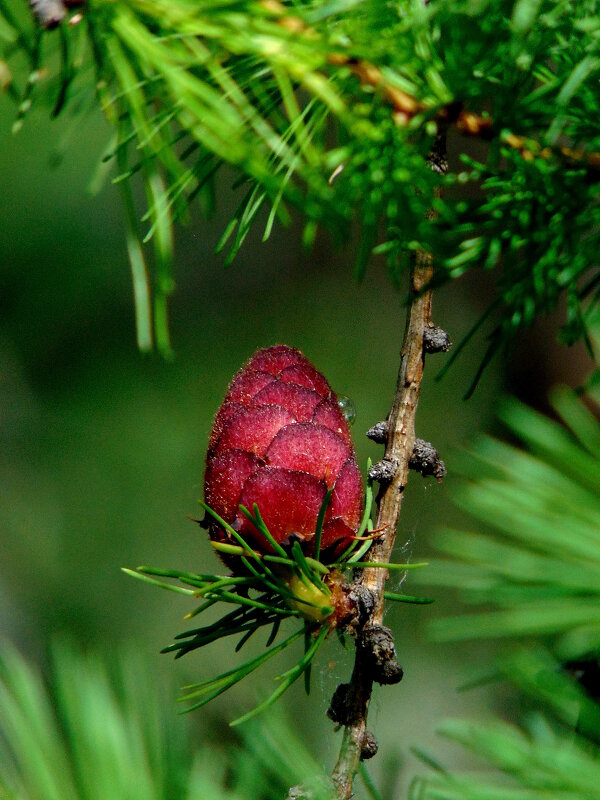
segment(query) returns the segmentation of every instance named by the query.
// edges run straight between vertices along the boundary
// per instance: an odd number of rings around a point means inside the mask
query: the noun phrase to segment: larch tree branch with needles
[[[222,488],[220,468],[235,462],[239,482],[225,511],[205,504],[216,549],[233,575],[203,574],[143,567],[131,574],[177,592],[199,603],[186,617],[195,617],[218,602],[229,610],[218,621],[180,633],[166,650],[180,656],[226,636],[239,635],[236,652],[260,629],[268,633],[265,652],[189,689],[191,709],[202,706],[288,648],[304,641],[304,652],[263,704],[235,721],[243,722],[272,703],[301,676],[309,688],[311,661],[332,630],[357,636],[353,676],[334,693],[328,715],[345,730],[333,780],[338,800],[348,800],[359,764],[377,750],[366,723],[374,683],[396,684],[402,677],[391,632],[383,625],[385,599],[424,602],[385,590],[388,568],[408,568],[390,563],[410,468],[440,479],[445,471],[434,448],[416,437],[415,423],[426,353],[449,349],[448,336],[432,324],[432,289],[477,268],[495,272],[497,297],[464,341],[485,322],[492,326],[483,366],[522,329],[566,299],[565,340],[586,340],[589,316],[600,303],[598,260],[600,145],[597,126],[600,27],[595,0],[513,0],[364,3],[347,0],[317,2],[146,0],[35,0],[33,25],[25,7],[0,0],[0,81],[17,104],[16,128],[23,125],[33,100],[55,69],[49,91],[56,116],[82,84],[102,107],[115,132],[105,159],[116,163],[125,202],[129,254],[135,287],[139,347],[171,354],[166,300],[173,287],[173,222],[185,218],[198,194],[209,203],[217,170],[228,163],[246,192],[219,242],[234,258],[260,211],[269,205],[265,239],[276,221],[290,220],[288,206],[301,210],[306,244],[322,226],[344,240],[357,227],[361,229],[354,275],[361,279],[373,252],[384,257],[393,282],[409,281],[409,300],[395,396],[389,416],[368,434],[386,446],[383,459],[371,468],[363,518],[359,469],[341,535],[327,537],[334,486],[306,479],[304,465],[288,468],[288,487],[303,485],[305,494],[289,492],[286,513],[269,517],[270,508],[240,494],[250,472],[267,497],[273,472],[265,451],[290,421],[284,412],[282,369],[265,377],[272,394],[243,411],[229,403],[227,413],[255,413],[255,434],[275,405],[281,418],[259,454],[256,439],[211,455],[208,489]],[[302,439],[316,419],[300,420],[300,400],[317,403],[326,379],[302,361],[303,394],[297,392],[293,431]],[[447,173],[443,128],[486,141],[486,154],[476,160],[461,140],[458,168]],[[145,264],[131,185],[139,177],[146,188],[148,233],[155,250],[154,270]],[[293,511],[300,518],[308,499],[313,503],[311,524],[284,529]],[[440,187],[467,182],[474,190],[468,200]],[[325,389],[328,420],[336,418],[335,392]],[[372,480],[379,482],[378,513],[371,522]],[[282,622],[302,626],[278,640]],[[311,431],[328,459],[323,431]],[[339,468],[355,457],[342,447]],[[27,62],[27,75],[18,73],[20,56]],[[324,475],[342,474],[320,463]],[[332,434],[348,431],[336,421]]]
[[[332,719],[344,725],[343,739],[338,760],[333,772],[333,779],[338,798],[345,800],[351,797],[353,783],[361,758],[370,757],[370,738],[367,731],[367,715],[374,682],[385,684],[397,683],[402,677],[402,669],[397,663],[391,631],[383,626],[385,585],[389,572],[375,565],[390,562],[415,445],[415,423],[421,388],[427,342],[427,332],[434,328],[432,320],[432,291],[428,286],[433,276],[433,265],[431,255],[422,249],[416,253],[410,273],[411,302],[408,308],[395,396],[388,420],[380,430],[378,438],[385,434],[386,446],[384,459],[371,467],[371,476],[381,484],[375,528],[384,534],[370,547],[369,558],[374,566],[365,568],[356,579],[356,584],[372,596],[372,610],[357,639],[355,662],[350,684],[338,686],[329,713]],[[445,133],[438,137],[429,159],[431,168],[443,175],[447,170]]]

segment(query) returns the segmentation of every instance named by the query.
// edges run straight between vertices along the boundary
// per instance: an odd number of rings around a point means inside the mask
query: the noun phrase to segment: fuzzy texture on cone
[[[280,344],[256,352],[234,378],[214,422],[208,449],[204,486],[205,502],[257,549],[270,553],[272,548],[237,507],[241,504],[252,511],[255,502],[275,541],[285,544],[293,535],[300,541],[306,554],[312,554],[317,517],[327,490],[333,489],[322,532],[321,549],[329,555],[339,555],[351,542],[362,517],[363,486],[347,424],[337,404],[337,397],[325,379],[298,350]],[[221,541],[229,540],[226,532],[214,522],[210,529],[211,538]]]

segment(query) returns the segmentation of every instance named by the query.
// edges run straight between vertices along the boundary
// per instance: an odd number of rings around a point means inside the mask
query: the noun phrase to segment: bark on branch
[[[408,309],[395,396],[387,424],[387,440],[384,460],[396,466],[389,480],[382,484],[378,500],[378,511],[375,528],[385,530],[385,534],[373,544],[369,552],[369,560],[378,563],[390,562],[404,492],[408,479],[410,462],[415,445],[415,420],[421,389],[425,352],[425,332],[434,326],[431,319],[432,291],[426,289],[431,280],[433,268],[431,254],[419,250],[412,266],[410,277],[412,300]],[[384,606],[384,589],[389,571],[379,567],[365,568],[356,581],[363,590],[368,590],[374,599],[373,608],[357,640],[356,657],[350,684],[344,685],[343,705],[347,712],[342,743],[338,760],[332,775],[337,797],[341,800],[350,800],[354,779],[365,743],[368,739],[367,724],[368,708],[374,682],[395,683],[401,676],[391,641],[392,652],[380,657],[388,660],[388,666],[378,670],[374,666],[374,653],[385,650],[386,629],[382,625]],[[441,173],[447,169],[444,139],[440,137],[430,158],[431,168]]]

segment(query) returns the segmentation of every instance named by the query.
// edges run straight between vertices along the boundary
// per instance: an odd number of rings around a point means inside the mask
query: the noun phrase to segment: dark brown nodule
[[[444,461],[440,459],[438,451],[431,443],[417,437],[414,444],[413,452],[409,461],[409,467],[414,470],[420,472],[424,477],[431,476],[435,477],[440,483],[447,473]]]
[[[334,606],[334,612],[330,618],[330,624],[344,632],[356,636],[367,622],[374,608],[374,598],[371,590],[358,584],[350,584],[343,582],[343,575],[334,571],[328,575],[326,581],[331,591],[329,602]]]
[[[353,725],[360,717],[360,709],[355,699],[355,695],[350,684],[344,683],[338,685],[333,695],[326,715],[337,725]]]
[[[403,671],[397,660],[394,642],[391,630],[387,627],[377,625],[363,630],[357,639],[357,649],[365,663],[370,670],[373,680],[380,684],[391,685],[400,682],[403,676]]]
[[[366,433],[366,437],[379,444],[386,444],[388,432],[388,425],[387,421],[380,421],[371,427]]]
[[[371,590],[359,584],[351,584],[348,596],[355,610],[355,620],[352,626],[356,631],[361,630],[367,622],[375,607],[375,598]]]
[[[364,761],[372,758],[378,753],[378,742],[375,736],[370,732],[366,730],[362,745],[360,757],[362,761]]]
[[[372,465],[369,471],[369,476],[371,480],[377,481],[380,483],[390,483],[394,478],[399,467],[398,459],[386,457]]]
[[[423,346],[426,353],[433,354],[440,352],[447,352],[452,348],[452,343],[448,334],[448,333],[438,326],[434,326],[432,327],[426,327],[424,331]]]

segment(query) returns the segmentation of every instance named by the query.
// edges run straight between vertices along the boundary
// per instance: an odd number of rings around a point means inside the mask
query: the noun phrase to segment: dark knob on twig
[[[381,684],[396,684],[403,678],[403,669],[397,662],[395,647],[391,630],[384,626],[373,626],[363,630],[357,641],[357,649],[370,672],[374,681]]]
[[[386,457],[372,465],[369,470],[369,478],[380,483],[390,483],[393,479],[399,467],[398,459]]]
[[[431,443],[417,437],[414,444],[413,452],[409,461],[409,467],[421,473],[423,477],[434,476],[440,482],[446,474],[446,469],[444,461],[440,459],[438,451]]]
[[[380,421],[374,425],[366,432],[366,436],[373,441],[380,444],[385,444],[387,440],[388,426],[387,421]]]
[[[368,730],[365,734],[362,744],[360,758],[364,761],[372,758],[378,753],[378,743],[376,737],[370,732]]]
[[[438,326],[433,326],[424,328],[423,345],[424,351],[429,354],[432,354],[440,352],[447,352],[452,348],[452,343],[448,334],[448,333]]]
[[[337,725],[350,725],[357,721],[360,717],[360,709],[356,701],[355,694],[352,690],[352,686],[347,683],[341,683],[337,687],[333,695],[326,715]]]

